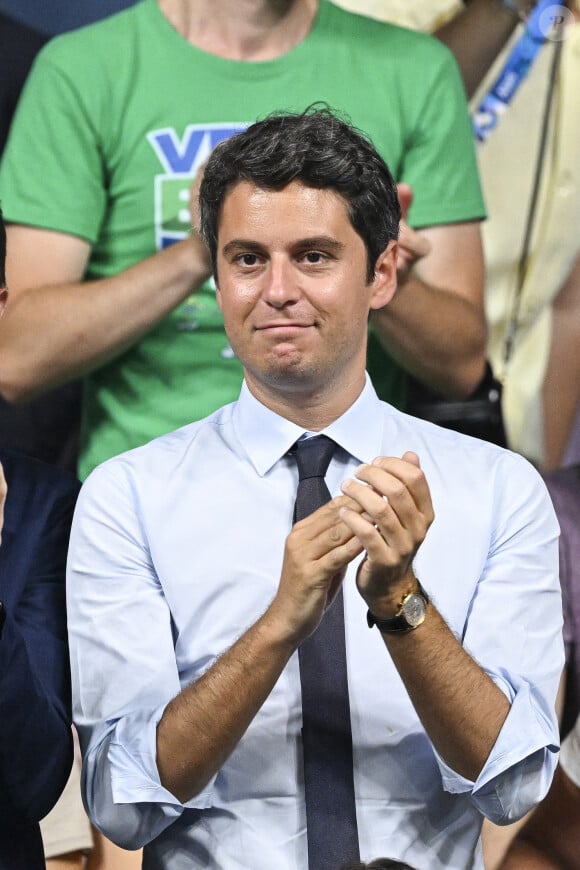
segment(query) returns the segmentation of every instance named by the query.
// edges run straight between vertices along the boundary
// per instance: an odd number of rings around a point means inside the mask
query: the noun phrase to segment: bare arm
[[[228,758],[270,693],[295,648],[281,633],[268,612],[253,626],[198,680],[182,691],[166,708],[157,730],[157,763],[161,784],[184,803],[201,790]]]
[[[362,549],[338,516],[339,507],[350,504],[350,499],[338,497],[295,526],[287,538],[282,574],[277,594],[267,611],[201,678],[184,689],[166,708],[157,729],[157,765],[162,784],[183,802],[197,794],[224,763],[267,698],[288,660],[303,639],[313,632],[343,579],[346,566]]]
[[[513,842],[504,861],[501,865],[501,870],[575,870],[578,866],[578,857],[580,853],[580,790],[559,766],[558,766],[550,791]]]
[[[460,69],[468,97],[472,96],[519,21],[518,16],[498,0],[472,0],[466,4],[465,9],[436,31],[434,35],[447,45],[454,54]],[[524,15],[535,5],[534,0],[518,0],[518,6]]]
[[[425,729],[437,750],[449,766],[461,775],[473,782],[477,779],[496,741],[510,708],[508,699],[461,646],[433,605],[429,605],[427,618],[424,624],[414,631],[407,634],[383,636],[387,647]]]
[[[10,288],[10,300],[0,327],[0,393],[10,401],[27,400],[52,387],[85,374],[123,352],[201,285],[210,273],[205,248],[196,234],[111,278],[88,282],[82,280],[90,252],[89,243],[77,237],[22,225],[9,225],[7,277]]]
[[[440,755],[453,770],[475,782],[491,751],[509,711],[509,700],[461,646],[433,605],[429,604],[425,622],[414,630],[400,635],[384,634],[383,639],[426,731]],[[393,617],[403,596],[417,587],[412,570],[412,560],[434,517],[429,490],[415,453],[406,453],[402,459],[381,458],[356,470],[357,481],[346,481],[342,490],[360,505],[361,512],[342,510],[341,515],[366,551],[367,556],[359,569],[357,580],[359,591],[374,615],[384,619]]]
[[[553,303],[552,310],[552,333],[549,360],[542,392],[544,419],[545,461],[544,467],[548,470],[557,467],[561,464],[570,434],[580,407],[580,357],[577,350],[580,345],[580,255],[570,274]]]
[[[500,826],[493,823],[488,819],[484,819],[481,833],[485,870],[497,870],[502,866],[502,862],[510,845],[518,833],[529,821],[536,809],[534,809],[513,824]],[[564,669],[559,687],[555,705],[559,723],[561,724],[565,698],[566,682],[566,670]]]
[[[407,370],[433,389],[451,397],[469,395],[476,387],[484,373],[486,329],[483,302],[483,256],[479,223],[467,222],[432,227],[416,232],[403,225],[400,242],[403,248],[418,249],[414,264],[410,269],[408,261],[399,270],[399,287],[390,304],[372,314],[377,335],[389,353]],[[428,252],[423,255],[424,248],[419,248],[420,241],[428,243]]]

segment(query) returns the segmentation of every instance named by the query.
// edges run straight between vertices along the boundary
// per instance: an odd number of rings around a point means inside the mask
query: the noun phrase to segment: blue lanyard
[[[539,0],[526,22],[524,32],[514,46],[498,77],[475,111],[472,120],[473,128],[476,139],[481,142],[485,141],[498,123],[500,115],[506,110],[519,87],[527,75],[542,46],[548,39],[552,31],[550,22],[556,19],[558,11],[563,11],[563,7],[552,0]],[[551,13],[546,14],[549,8]]]

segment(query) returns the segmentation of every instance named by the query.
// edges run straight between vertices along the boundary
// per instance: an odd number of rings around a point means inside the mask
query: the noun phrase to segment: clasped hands
[[[344,481],[341,488],[343,493],[294,526],[286,541],[283,566],[278,592],[271,606],[283,619],[289,637],[296,645],[315,630],[339,588],[350,562],[364,552],[356,577],[358,590],[372,612],[382,618],[393,617],[404,594],[414,588],[412,561],[434,518],[429,488],[416,454],[408,451],[401,458],[381,457],[355,470],[355,478]]]

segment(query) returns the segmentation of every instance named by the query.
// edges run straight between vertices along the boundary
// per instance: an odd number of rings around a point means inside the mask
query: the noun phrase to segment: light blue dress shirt
[[[85,800],[94,823],[114,840],[129,848],[145,847],[144,869],[305,870],[307,864],[300,739],[301,715],[298,661],[295,654],[231,757],[207,787],[184,806],[160,784],[155,759],[155,729],[169,700],[201,674],[266,610],[276,591],[297,487],[297,468],[286,452],[304,431],[259,404],[244,385],[239,401],[202,420],[101,465],[84,485],[75,516],[69,554],[68,599],[75,718],[83,747]],[[558,730],[553,707],[563,660],[556,521],[545,487],[536,471],[520,456],[411,418],[378,401],[369,381],[351,409],[324,431],[340,445],[326,477],[332,494],[360,463],[413,450],[419,455],[432,495],[436,518],[414,561],[417,575],[455,634],[511,701],[511,712],[476,783],[461,778],[436,755],[377,630],[366,627],[366,607],[355,586],[356,559],[344,581],[347,654],[355,766],[354,775],[362,858],[393,856],[428,870],[483,867],[479,839],[482,812],[498,823],[518,818],[546,792],[557,757]]]

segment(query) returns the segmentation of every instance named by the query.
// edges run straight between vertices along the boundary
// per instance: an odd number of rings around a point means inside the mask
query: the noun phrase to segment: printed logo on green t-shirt
[[[187,237],[190,232],[190,190],[198,168],[206,161],[214,147],[223,140],[246,128],[248,123],[228,123],[194,124],[187,126],[181,139],[174,128],[168,127],[147,133],[147,138],[157,157],[162,171],[154,175],[154,216],[155,242],[157,250],[161,250]],[[181,332],[195,332],[199,330],[223,331],[223,320],[215,298],[215,286],[213,280],[207,282],[202,290],[190,296],[173,314],[176,329]],[[235,357],[229,345],[225,344],[220,354],[225,360]]]
[[[160,250],[186,237],[190,230],[190,217],[189,208],[190,188],[198,168],[206,160],[213,149],[219,142],[246,128],[249,124],[229,122],[210,124],[194,124],[187,126],[181,139],[174,128],[167,127],[147,133],[147,138],[160,162],[163,171],[154,176],[154,219],[156,248]]]

